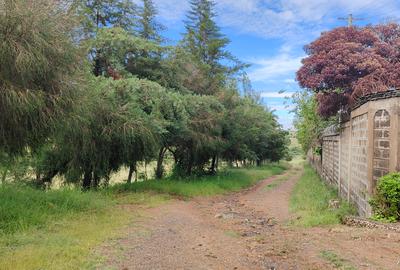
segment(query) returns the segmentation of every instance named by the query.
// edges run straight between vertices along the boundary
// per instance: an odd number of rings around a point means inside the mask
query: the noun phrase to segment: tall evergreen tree
[[[166,28],[155,20],[158,13],[153,0],[143,0],[143,6],[139,12],[138,29],[138,33],[141,38],[158,43],[162,43],[164,40],[160,33],[160,32]]]
[[[136,24],[136,20],[135,16],[137,12],[137,7],[131,0],[88,0],[84,1],[77,1],[78,11],[82,18],[83,29],[86,36],[92,37],[96,35],[97,31],[101,28],[115,26],[120,27],[128,31],[133,31]]]
[[[137,6],[131,0],[87,0],[85,1],[76,1],[78,9],[78,13],[81,17],[82,31],[82,37],[84,40],[97,38],[99,32],[103,28],[119,27],[130,33],[135,33]],[[93,63],[93,73],[97,76],[105,75],[108,73],[115,73],[115,70],[110,70],[106,59],[101,57],[102,51],[98,48],[90,48],[89,57]]]
[[[230,41],[221,32],[215,21],[216,15],[214,11],[215,3],[210,0],[190,0],[191,9],[187,16],[187,20],[185,21],[187,45],[192,54],[200,61],[211,66],[215,69],[222,67],[219,61],[227,57],[228,53],[224,49]]]
[[[183,45],[193,57],[195,62],[199,64],[200,72],[204,74],[207,79],[206,94],[214,94],[225,82],[227,77],[233,74],[245,66],[241,63],[226,50],[226,46],[230,43],[229,39],[224,36],[215,21],[216,13],[214,12],[215,4],[212,0],[190,0],[191,8],[187,16],[185,23],[186,32],[184,38]],[[225,64],[231,61],[231,65]]]

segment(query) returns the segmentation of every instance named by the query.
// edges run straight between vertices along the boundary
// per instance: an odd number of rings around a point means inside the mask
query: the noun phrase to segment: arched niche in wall
[[[389,173],[390,146],[390,113],[386,110],[378,110],[374,116],[374,135],[373,168],[373,181],[372,186],[375,190],[379,178]]]

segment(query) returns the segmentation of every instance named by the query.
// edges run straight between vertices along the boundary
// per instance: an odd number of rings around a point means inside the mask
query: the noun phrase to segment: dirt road
[[[189,201],[174,201],[166,205],[144,211],[140,221],[129,227],[126,236],[102,247],[101,254],[108,259],[100,269],[299,269],[400,269],[400,234],[381,230],[362,229],[343,226],[307,229],[290,226],[288,222],[293,218],[289,211],[289,199],[292,190],[302,171],[289,174],[289,179],[270,189],[275,177],[265,180],[249,190],[226,196],[196,199]]]

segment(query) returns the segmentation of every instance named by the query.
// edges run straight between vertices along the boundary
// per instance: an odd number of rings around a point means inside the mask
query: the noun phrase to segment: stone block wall
[[[337,126],[328,128],[324,133],[321,139],[322,155],[310,152],[308,156],[311,164],[326,181],[337,188],[340,196],[353,203],[358,209],[360,216],[371,216],[371,209],[368,202],[375,190],[379,177],[400,169],[400,146],[399,142],[400,134],[399,122],[400,102],[400,92],[396,91],[389,95],[375,96],[371,99],[364,98],[364,103],[358,105],[351,113],[350,120]]]
[[[343,125],[342,126],[342,127],[339,140],[340,148],[339,158],[340,164],[340,179],[339,192],[342,197],[347,198],[348,198],[349,195],[348,190],[349,192],[348,186],[349,188],[349,173],[351,173],[350,168],[351,168],[350,159],[350,141],[351,133],[350,135],[351,128],[349,122]]]
[[[368,155],[368,114],[366,113],[359,116],[353,118],[351,122],[351,144],[350,167],[351,165],[350,176],[351,181],[350,184],[350,201],[354,202],[358,206],[360,214],[364,216],[367,214],[368,200],[368,173],[367,169],[368,165],[367,161]]]

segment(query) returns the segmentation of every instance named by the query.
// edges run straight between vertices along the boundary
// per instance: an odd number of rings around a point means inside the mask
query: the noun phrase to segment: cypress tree
[[[158,12],[153,1],[151,0],[143,0],[143,6],[139,12],[138,29],[138,33],[140,37],[146,40],[155,42],[156,43],[162,43],[164,40],[160,33],[162,31],[166,28],[155,20]]]
[[[215,21],[216,14],[214,11],[215,3],[210,0],[190,0],[191,9],[188,13],[185,23],[186,32],[185,39],[186,46],[196,59],[203,64],[206,64],[210,66],[214,72],[225,70],[225,67],[219,62],[222,60],[231,58],[229,53],[225,49],[230,41],[221,32]]]
[[[227,79],[246,66],[239,61],[225,49],[230,42],[230,40],[222,34],[220,28],[216,22],[215,3],[211,0],[191,0],[190,3],[191,8],[187,15],[185,22],[186,31],[183,42],[183,46],[189,53],[197,65],[198,73],[205,77],[206,85],[197,92],[209,94],[214,94],[220,91],[222,87],[226,85]]]

